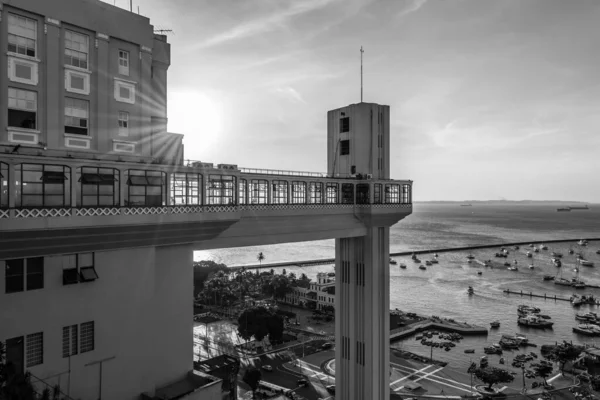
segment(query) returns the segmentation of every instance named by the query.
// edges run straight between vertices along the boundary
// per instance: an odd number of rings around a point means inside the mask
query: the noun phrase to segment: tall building
[[[233,165],[183,161],[182,135],[167,132],[166,96],[170,49],[164,36],[154,34],[148,19],[96,0],[1,0],[0,6],[0,63],[9,67],[0,73],[0,194],[0,340],[6,345],[6,357],[18,371],[29,371],[40,386],[59,384],[65,394],[81,400],[114,399],[218,398],[222,383],[193,370],[193,251],[336,238],[336,376],[342,399],[385,399],[389,329],[389,227],[412,212],[412,181],[389,179],[389,108],[362,102],[328,113],[328,173],[246,169]]]

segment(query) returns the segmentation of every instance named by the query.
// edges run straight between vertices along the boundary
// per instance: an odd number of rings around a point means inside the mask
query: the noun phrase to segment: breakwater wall
[[[528,241],[492,244],[435,249],[421,250],[416,250],[401,252],[390,253],[390,257],[401,256],[408,256],[414,254],[446,253],[448,252],[465,251],[481,249],[527,245],[531,243],[545,243],[543,244],[555,243],[576,242],[582,239],[590,241],[600,241],[600,238],[578,238],[574,239],[560,239],[536,241]],[[335,258],[328,258],[324,259],[319,259],[270,263],[252,264],[229,267],[233,270],[244,268],[249,269],[268,269],[280,267],[291,267],[289,266],[304,267],[318,265],[335,264]]]
[[[416,323],[412,326],[408,328],[400,328],[390,331],[390,342],[402,339],[418,332],[429,330],[435,330],[459,333],[463,335],[487,335],[489,331],[485,328],[471,325],[469,326],[464,326],[441,322],[431,321],[425,321],[427,322]]]

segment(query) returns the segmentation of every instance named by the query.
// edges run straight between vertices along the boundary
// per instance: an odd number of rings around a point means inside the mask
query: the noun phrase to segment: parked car
[[[327,342],[322,345],[322,349],[329,349],[333,348],[334,344],[330,342]]]
[[[303,387],[308,386],[308,380],[303,378],[304,379],[300,379],[297,381],[297,385]]]
[[[335,385],[329,385],[325,387],[327,391],[331,394],[335,394]]]
[[[264,364],[266,365],[262,365],[261,368],[266,371],[272,372],[273,370],[272,366],[270,365]]]

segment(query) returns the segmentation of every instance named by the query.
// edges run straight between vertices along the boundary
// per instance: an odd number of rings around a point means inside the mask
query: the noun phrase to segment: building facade
[[[331,277],[328,273],[321,272],[317,274],[317,278],[315,282],[311,282],[308,288],[296,286],[292,288],[292,291],[286,294],[283,301],[288,304],[306,307],[310,307],[310,303],[314,302],[315,309],[322,310],[324,306],[335,306],[335,278],[333,273]]]
[[[97,0],[0,0],[0,60],[7,68],[0,76],[0,170],[0,340],[6,345],[8,360],[20,371],[30,371],[38,384],[59,384],[64,394],[81,400],[167,397],[182,385],[200,385],[186,396],[200,396],[203,386],[215,396],[217,384],[193,374],[193,251],[336,238],[336,336],[341,350],[336,380],[342,385],[355,385],[346,398],[384,398],[386,372],[384,353],[388,342],[379,309],[387,320],[389,276],[379,275],[388,265],[388,227],[412,212],[412,181],[389,179],[389,107],[364,102],[328,113],[328,173],[314,173],[244,169],[232,164],[183,163],[182,135],[167,133],[166,95],[170,48],[164,36],[155,35],[148,19]],[[374,354],[365,364],[364,349]],[[365,337],[364,326],[374,327]],[[331,282],[316,282],[326,289]]]

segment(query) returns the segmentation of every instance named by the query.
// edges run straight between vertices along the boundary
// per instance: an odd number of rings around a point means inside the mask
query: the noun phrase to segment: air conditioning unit
[[[373,175],[371,174],[366,174],[366,179],[371,180],[369,179],[373,179]]]
[[[218,164],[217,167],[218,169],[231,170],[237,170],[238,168],[238,166],[237,165],[227,164]]]
[[[191,165],[192,167],[209,168],[213,168],[213,163],[197,162],[192,162]]]

